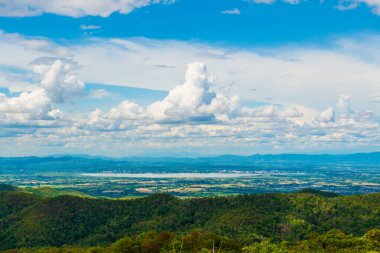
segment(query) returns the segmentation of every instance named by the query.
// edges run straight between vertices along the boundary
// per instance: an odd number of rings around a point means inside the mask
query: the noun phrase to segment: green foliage
[[[23,189],[23,191],[36,195],[44,197],[54,197],[68,195],[80,197],[93,198],[92,196],[91,196],[75,190],[59,189],[51,187],[43,186],[45,187],[28,187]]]
[[[283,253],[287,252],[281,245],[277,244],[271,243],[269,239],[268,239],[263,240],[263,241],[255,243],[254,244],[243,248],[242,251],[244,253]]]
[[[134,245],[134,243],[131,238],[127,237],[123,237],[114,243],[111,248],[113,252],[118,253],[131,253],[135,252]]]
[[[197,230],[191,231],[184,234],[176,234],[169,232],[165,232],[157,233],[153,231],[142,233],[133,237],[125,236],[114,243],[103,247],[83,247],[67,246],[61,247],[23,248],[5,251],[7,253],[216,253],[300,253],[333,253],[337,252],[348,253],[380,253],[378,233],[380,231],[375,229],[367,232],[363,237],[354,237],[351,235],[347,235],[338,230],[332,230],[320,235],[318,234],[310,234],[308,240],[301,241],[294,244],[290,244],[285,241],[281,242],[273,242],[268,238],[263,238],[247,246],[240,246],[234,241],[228,238],[219,236],[213,233]]]
[[[367,247],[369,249],[375,249],[375,248],[380,250],[380,229],[373,229],[369,231],[363,236],[364,243]]]
[[[305,188],[297,192],[300,193],[307,193],[317,195],[324,197],[336,197],[340,195],[332,192],[330,192],[322,191],[310,188]]]

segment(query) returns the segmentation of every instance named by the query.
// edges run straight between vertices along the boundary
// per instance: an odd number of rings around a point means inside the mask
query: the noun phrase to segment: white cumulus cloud
[[[10,96],[0,93],[0,122],[4,125],[11,125],[48,126],[55,123],[51,121],[62,119],[63,112],[57,108],[55,104],[70,101],[75,97],[83,93],[84,83],[78,77],[75,71],[79,68],[76,63],[70,60],[59,58],[39,58],[32,63],[34,73],[38,74],[38,81],[31,86],[29,91],[23,91],[18,95]]]
[[[352,109],[351,102],[351,96],[344,94],[339,96],[336,106],[336,108],[330,107],[319,114],[319,116],[315,118],[318,122],[327,123],[331,126],[334,125],[358,125],[364,126],[370,122],[377,124],[374,115],[373,111],[369,110],[360,111],[357,115]],[[360,124],[364,122],[366,124]]]
[[[317,119],[318,121],[323,122],[331,122],[335,121],[335,110],[331,107],[328,108],[319,114],[318,118]]]
[[[99,129],[111,131],[114,130],[121,130],[133,127],[136,124],[140,124],[145,115],[143,108],[136,104],[132,102],[126,100],[124,101],[116,107],[111,108],[108,112],[104,112],[99,109],[97,109],[89,113],[88,119],[85,125],[93,129]]]
[[[204,63],[194,62],[188,65],[185,76],[185,82],[182,84],[169,91],[168,95],[164,100],[153,103],[148,108],[148,113],[155,119],[159,121],[171,121],[175,122],[190,121],[197,121],[204,122],[213,121],[215,118],[215,114],[223,114],[231,112],[236,104],[237,100],[234,96],[230,99],[216,93],[210,89],[210,85],[214,82],[214,77],[208,74]]]
[[[46,89],[38,88],[30,92],[22,92],[19,96],[13,97],[8,97],[1,93],[0,94],[0,119],[1,125],[18,125],[22,124],[31,125],[40,125],[35,121],[48,120],[60,119],[61,115],[61,111],[57,109],[54,109],[53,105],[47,94]]]
[[[349,118],[354,113],[351,109],[351,97],[347,95],[344,94],[340,96],[338,102],[337,101],[337,106],[338,112],[340,117],[345,118]]]
[[[40,75],[40,86],[46,90],[49,96],[54,103],[61,103],[72,99],[77,96],[83,94],[84,82],[79,79],[76,72],[78,68],[77,64],[69,60],[64,59],[46,58],[41,58],[33,61],[33,71]]]
[[[87,126],[98,129],[109,130],[119,130],[133,127],[141,125],[158,124],[175,125],[186,125],[233,124],[240,118],[244,118],[245,121],[255,121],[259,119],[266,119],[270,121],[282,121],[303,116],[295,109],[282,106],[264,106],[253,108],[241,105],[240,100],[236,95],[232,96],[227,96],[217,92],[213,91],[211,87],[214,83],[215,77],[209,74],[205,64],[200,62],[188,63],[184,83],[173,88],[163,100],[157,101],[149,105],[146,109],[134,103],[127,100],[106,112],[97,109],[91,112],[87,122]]]

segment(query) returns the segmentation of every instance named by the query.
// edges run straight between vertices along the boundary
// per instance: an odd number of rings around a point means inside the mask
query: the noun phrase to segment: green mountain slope
[[[356,236],[362,236],[368,231],[375,228],[380,229],[380,194],[373,194],[354,196],[324,196],[318,193],[266,194],[188,199],[180,199],[164,194],[154,195],[144,198],[129,200],[92,199],[73,196],[41,197],[28,193],[16,191],[0,191],[0,251],[13,248],[72,245],[80,245],[84,246],[99,245],[106,246],[125,236],[132,237],[150,231],[160,233],[164,231],[172,231],[177,236],[196,230],[224,238],[230,238],[238,247],[247,246],[256,241],[264,242],[264,238],[269,238],[274,242],[286,241],[293,244],[309,238],[317,233],[322,234],[334,229],[338,229],[346,234],[352,234]],[[217,241],[217,237],[212,240]]]

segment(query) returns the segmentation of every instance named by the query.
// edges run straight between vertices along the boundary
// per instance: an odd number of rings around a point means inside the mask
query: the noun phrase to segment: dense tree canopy
[[[72,196],[44,197],[11,189],[0,191],[0,250],[18,249],[10,252],[156,252],[223,252],[242,252],[246,253],[261,252],[366,252],[380,250],[380,194],[373,194],[353,196],[335,196],[312,191],[288,194],[264,194],[185,199],[181,199],[165,194],[152,195],[145,198],[126,200],[95,199]]]

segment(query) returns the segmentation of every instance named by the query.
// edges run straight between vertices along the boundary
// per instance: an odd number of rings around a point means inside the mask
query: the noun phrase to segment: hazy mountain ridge
[[[81,164],[88,162],[101,163],[108,163],[116,166],[122,164],[124,165],[129,164],[139,165],[138,164],[154,165],[171,164],[205,164],[216,165],[220,164],[231,165],[254,165],[262,163],[312,163],[316,162],[321,163],[359,163],[380,164],[380,152],[374,152],[372,153],[338,154],[317,154],[313,155],[307,154],[269,154],[265,155],[257,154],[249,156],[226,155],[192,158],[164,157],[132,157],[118,158],[78,155],[69,155],[51,156],[39,157],[35,156],[21,157],[0,157],[0,166],[16,166],[26,164],[34,164],[52,162],[61,162],[65,163],[74,162]]]

